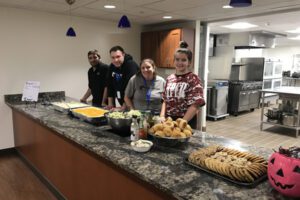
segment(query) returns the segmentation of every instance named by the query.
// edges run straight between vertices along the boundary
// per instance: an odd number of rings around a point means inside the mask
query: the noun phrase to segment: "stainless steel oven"
[[[258,107],[260,98],[260,95],[259,90],[262,89],[262,81],[230,81],[229,86],[229,91],[228,98],[229,96],[228,107],[228,112],[236,116],[237,116],[239,112],[244,111],[251,110],[251,111]]]

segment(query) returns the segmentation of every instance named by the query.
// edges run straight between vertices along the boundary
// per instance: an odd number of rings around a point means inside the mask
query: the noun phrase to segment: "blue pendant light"
[[[230,0],[230,1],[229,5],[233,7],[247,7],[252,5],[252,0]]]
[[[68,27],[70,28],[67,30],[66,36],[71,37],[76,37],[76,34],[73,28],[72,27]]]
[[[118,25],[119,28],[130,28],[131,26],[130,22],[127,16],[125,15],[123,15],[120,19]]]
[[[67,37],[76,37],[76,34],[73,28],[70,26],[67,31],[66,34]],[[66,0],[66,1],[69,5],[69,15],[72,22],[71,13],[71,5],[75,3],[75,0]]]

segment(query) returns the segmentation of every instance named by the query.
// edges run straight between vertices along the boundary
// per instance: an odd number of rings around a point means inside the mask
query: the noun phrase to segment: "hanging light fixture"
[[[130,22],[127,16],[125,15],[123,15],[120,19],[118,25],[119,28],[130,28],[131,26]],[[125,0],[123,0],[123,9],[124,11],[125,4]]]
[[[230,0],[230,1],[229,5],[233,7],[247,7],[252,5],[252,0]]]
[[[72,27],[68,27],[70,28],[67,30],[66,36],[71,37],[76,37],[76,34],[73,28]]]
[[[76,34],[74,29],[72,29],[74,28],[70,26],[67,31],[66,34],[67,37],[76,37]],[[75,0],[66,0],[66,1],[69,5],[69,15],[71,19],[71,6],[74,2],[75,4]],[[71,20],[72,22],[72,19]]]
[[[119,28],[130,28],[131,26],[130,22],[127,16],[125,15],[123,15],[120,19],[118,25]]]

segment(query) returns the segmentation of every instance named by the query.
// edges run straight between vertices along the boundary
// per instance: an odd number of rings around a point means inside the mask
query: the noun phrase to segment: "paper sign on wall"
[[[26,81],[25,85],[24,86],[22,98],[22,101],[28,101],[37,102],[38,100],[38,96],[40,88],[40,82],[38,81]]]

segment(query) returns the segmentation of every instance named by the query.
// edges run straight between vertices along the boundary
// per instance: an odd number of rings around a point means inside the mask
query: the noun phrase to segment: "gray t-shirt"
[[[146,86],[144,80],[141,74],[137,75],[134,75],[129,81],[125,91],[125,95],[131,99],[133,103],[135,109],[142,110],[149,110],[161,112],[160,111],[162,103],[162,94],[164,90],[165,84],[165,80],[161,77],[157,75],[154,81],[146,81]],[[148,108],[146,97],[147,92],[149,88],[151,92],[150,101],[149,107]]]

